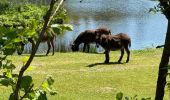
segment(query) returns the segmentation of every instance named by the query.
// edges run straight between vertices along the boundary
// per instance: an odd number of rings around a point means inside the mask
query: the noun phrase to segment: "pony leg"
[[[128,47],[125,48],[127,54],[127,58],[126,63],[130,62],[129,61],[130,55],[130,51]]]
[[[23,53],[25,44],[22,42],[20,42],[19,45],[20,47],[17,48],[17,52],[19,56],[20,55]]]
[[[105,62],[103,63],[109,63],[109,53],[110,51],[109,50],[105,50]]]
[[[31,53],[35,48],[35,43],[33,39],[32,38],[28,38],[28,40],[32,45],[32,50]]]
[[[83,52],[85,52],[86,46],[88,44],[84,43]]]
[[[51,43],[53,51],[52,55],[54,55],[54,43],[52,39],[51,42]]]
[[[124,52],[124,48],[122,48],[121,51],[121,55],[118,61],[118,63],[121,63],[122,57],[123,59]]]
[[[90,49],[90,44],[87,44],[88,54]]]
[[[99,48],[99,44],[97,43],[96,42],[96,47]]]
[[[35,48],[35,42],[33,40],[32,45],[32,51],[31,51],[32,53]]]
[[[47,56],[51,48],[51,46],[50,41],[47,41],[48,49],[46,55]]]

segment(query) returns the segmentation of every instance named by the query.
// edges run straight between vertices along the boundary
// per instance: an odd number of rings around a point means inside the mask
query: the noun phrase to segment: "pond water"
[[[74,29],[73,31],[69,31],[62,35],[57,37],[55,46],[57,51],[69,51],[70,49],[70,45],[73,41],[78,35],[81,32],[87,29],[95,29],[101,27],[106,27],[110,29],[111,29],[112,34],[120,33],[121,32],[126,33],[130,36],[132,40],[132,44],[131,48],[132,50],[136,50],[155,47],[155,46],[159,45],[164,44],[165,35],[167,26],[167,21],[164,15],[157,13],[158,14],[149,13],[149,9],[157,5],[159,3],[155,1],[145,0],[85,0],[81,3],[77,0],[66,0],[65,3],[65,8],[67,9],[70,20],[69,19],[69,24],[73,25]],[[46,45],[41,45],[39,51],[44,50],[43,48],[46,48]]]

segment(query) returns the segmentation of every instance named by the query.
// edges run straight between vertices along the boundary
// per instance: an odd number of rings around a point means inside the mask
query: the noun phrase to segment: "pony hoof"
[[[122,63],[118,61],[118,64],[120,64]]]
[[[120,59],[118,62],[119,63],[121,63]]]
[[[125,62],[128,63],[130,61],[128,60]]]
[[[109,63],[109,61],[105,61],[104,63]]]

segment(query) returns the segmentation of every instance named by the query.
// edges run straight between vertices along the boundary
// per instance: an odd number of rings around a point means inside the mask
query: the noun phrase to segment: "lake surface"
[[[77,0],[66,0],[64,3],[66,10],[67,8],[68,14],[70,19],[69,24],[73,25],[74,29],[73,31],[69,31],[64,34],[65,35],[58,36],[55,46],[57,51],[69,51],[70,49],[70,45],[76,37],[77,37],[79,33],[87,29],[95,29],[101,27],[106,27],[110,29],[111,29],[112,34],[121,33],[119,32],[127,33],[132,39],[132,44],[131,48],[132,50],[136,50],[155,47],[155,46],[159,45],[164,44],[165,35],[167,27],[167,21],[164,15],[157,13],[158,14],[149,13],[149,9],[157,5],[159,3],[155,1],[145,0],[85,0],[81,3]],[[39,51],[41,51],[47,48],[47,46],[45,45],[41,45]]]

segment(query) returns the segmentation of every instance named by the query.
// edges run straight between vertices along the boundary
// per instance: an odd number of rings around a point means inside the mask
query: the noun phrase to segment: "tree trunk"
[[[159,67],[158,77],[157,82],[156,93],[155,100],[163,100],[164,94],[164,90],[166,83],[166,78],[168,70],[168,66],[167,66],[169,62],[170,50],[170,20],[168,20],[168,25],[167,32],[166,36],[164,49],[162,55],[161,61]]]

